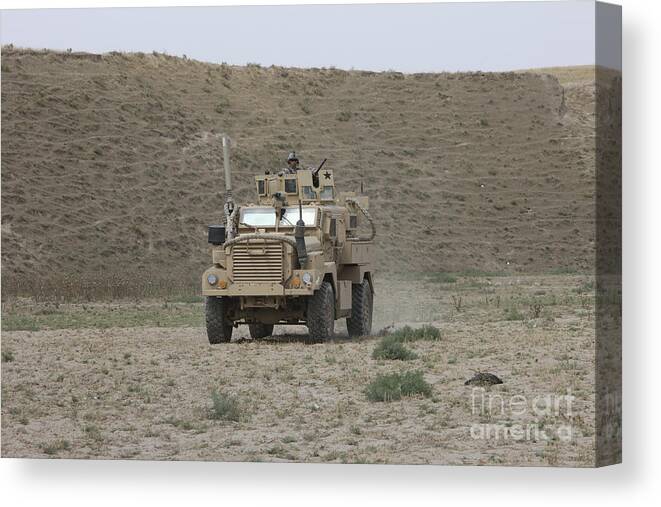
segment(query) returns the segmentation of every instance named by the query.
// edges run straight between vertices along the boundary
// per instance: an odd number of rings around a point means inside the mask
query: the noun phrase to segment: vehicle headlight
[[[209,284],[210,285],[214,285],[217,283],[218,279],[216,275],[214,274],[209,274],[207,277],[207,281]]]
[[[302,280],[306,285],[310,285],[312,281],[312,276],[310,273],[306,272],[301,276]]]

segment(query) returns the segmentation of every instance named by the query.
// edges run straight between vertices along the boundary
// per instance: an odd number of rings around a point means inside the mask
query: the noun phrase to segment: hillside
[[[159,54],[84,54],[2,48],[2,292],[36,292],[58,283],[101,285],[140,283],[150,286],[193,286],[209,260],[205,225],[221,220],[222,192],[220,133],[228,132],[237,142],[233,155],[235,194],[241,202],[252,198],[252,174],[283,166],[287,152],[295,148],[304,166],[314,165],[327,156],[342,190],[357,189],[363,181],[378,225],[379,271],[467,270],[529,272],[557,270],[589,270],[594,261],[594,86],[590,79],[570,80],[563,87],[554,75],[530,73],[451,73],[411,75],[318,69],[215,65]],[[576,76],[592,75],[583,68]]]

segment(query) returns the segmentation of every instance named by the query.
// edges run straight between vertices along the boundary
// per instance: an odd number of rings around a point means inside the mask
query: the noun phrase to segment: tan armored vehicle
[[[204,272],[202,282],[203,294],[206,298],[206,322],[209,341],[213,344],[230,342],[233,328],[247,323],[252,338],[259,339],[271,335],[275,324],[308,325],[310,342],[329,340],[333,335],[335,319],[345,318],[350,336],[367,335],[371,333],[373,301],[372,267],[374,224],[368,212],[368,197],[352,193],[337,194],[333,170],[323,168],[324,163],[316,169],[255,176],[257,203],[239,207],[234,204],[231,194],[229,158],[229,138],[223,138],[227,197],[225,206],[226,224],[209,226],[209,242],[212,246],[213,266]],[[358,231],[368,226],[372,232],[361,236]]]

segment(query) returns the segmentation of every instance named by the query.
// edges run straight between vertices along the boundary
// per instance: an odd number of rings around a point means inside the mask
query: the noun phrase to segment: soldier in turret
[[[281,171],[282,174],[295,174],[299,169],[299,161],[295,153],[296,152],[291,152],[287,159],[287,163],[288,167]]]

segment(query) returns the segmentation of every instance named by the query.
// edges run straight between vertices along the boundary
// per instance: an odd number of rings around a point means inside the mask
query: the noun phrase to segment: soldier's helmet
[[[289,154],[287,160],[288,163],[294,161],[298,162],[299,161],[295,153],[296,152],[292,152],[290,153]]]

